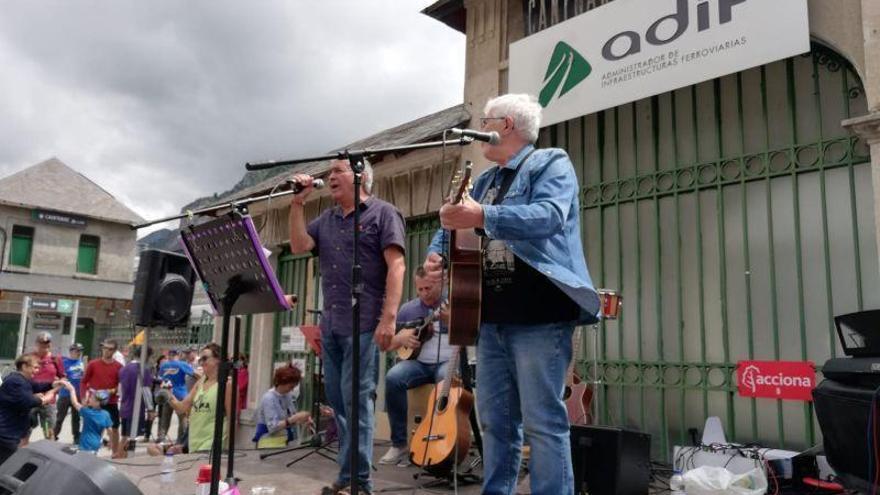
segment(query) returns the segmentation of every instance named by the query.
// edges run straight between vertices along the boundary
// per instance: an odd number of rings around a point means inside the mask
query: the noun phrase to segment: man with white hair
[[[456,205],[444,205],[439,212],[443,229],[476,229],[483,241],[481,323],[477,351],[477,399],[484,444],[484,472],[482,494],[514,494],[524,433],[531,448],[530,479],[532,493],[572,494],[574,486],[569,443],[569,424],[562,396],[567,367],[572,355],[572,334],[576,325],[596,322],[600,302],[588,273],[580,235],[579,183],[568,155],[562,149],[535,149],[542,110],[533,96],[510,93],[490,100],[485,107],[480,129],[500,135],[498,144],[482,143],[482,154],[494,164],[475,180],[472,195]],[[442,277],[444,246],[448,230],[441,230],[434,236],[424,267],[434,278]]]
[[[365,164],[360,197],[360,231],[359,245],[362,287],[359,326],[360,335],[353,336],[352,289],[351,283],[354,230],[354,174],[347,160],[333,160],[327,184],[335,206],[324,211],[314,220],[306,225],[303,205],[313,188],[311,175],[295,174],[291,180],[304,186],[302,191],[292,197],[290,214],[291,248],[294,253],[310,252],[319,256],[322,279],[323,309],[321,323],[326,396],[336,414],[340,443],[338,458],[340,472],[334,483],[322,492],[333,494],[345,491],[350,484],[357,483],[361,491],[371,492],[370,471],[372,458],[374,393],[377,379],[378,349],[387,350],[394,335],[397,314],[403,287],[405,242],[403,216],[393,205],[370,196],[373,174],[369,164]],[[359,337],[360,365],[354,375],[360,380],[360,392],[358,404],[359,428],[357,480],[350,480],[350,450],[348,415],[351,410],[352,350],[353,337]]]

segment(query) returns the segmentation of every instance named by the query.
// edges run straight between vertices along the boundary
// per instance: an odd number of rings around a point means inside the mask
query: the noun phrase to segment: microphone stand
[[[473,143],[474,138],[463,136],[458,139],[438,141],[378,149],[348,150],[342,151],[332,154],[300,159],[246,163],[245,168],[250,171],[268,169],[283,166],[322,161],[337,159],[348,160],[350,156],[360,156],[369,157],[383,154],[439,147],[450,145],[463,146]],[[252,203],[297,194],[292,190],[286,190],[277,193],[250,197],[217,205],[194,210],[189,210],[179,214],[145,222],[131,226],[132,231],[158,224],[197,216],[208,215],[216,216],[216,212],[244,207]]]
[[[379,149],[345,150],[334,154],[308,158],[254,163],[247,163],[245,167],[249,171],[266,169],[289,165],[337,159],[348,161],[354,176],[353,250],[351,283],[352,305],[352,358],[351,409],[348,417],[350,437],[349,443],[351,494],[357,495],[359,491],[358,481],[359,453],[359,423],[360,369],[360,305],[362,289],[359,242],[360,234],[360,199],[362,175],[364,168],[364,160],[369,156],[455,145],[464,146],[472,143],[474,139],[463,136],[457,140],[446,140],[424,143]],[[372,460],[367,459],[369,469]]]

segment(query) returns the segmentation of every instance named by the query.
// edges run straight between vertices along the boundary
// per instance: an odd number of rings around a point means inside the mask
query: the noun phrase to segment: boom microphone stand
[[[357,495],[359,489],[358,485],[359,423],[360,369],[360,304],[363,287],[361,277],[359,241],[360,235],[360,197],[364,162],[367,157],[382,154],[456,145],[462,146],[472,143],[473,139],[463,136],[457,140],[448,140],[440,141],[380,149],[346,150],[331,155],[309,158],[246,164],[246,169],[251,171],[272,168],[280,166],[336,159],[347,160],[354,176],[353,252],[351,282],[352,306],[352,363],[351,406],[348,419],[350,436],[350,467],[351,495]]]

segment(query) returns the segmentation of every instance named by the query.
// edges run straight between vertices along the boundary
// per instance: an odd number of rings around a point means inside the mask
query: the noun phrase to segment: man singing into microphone
[[[579,218],[579,184],[569,157],[562,149],[535,149],[541,118],[541,106],[530,95],[510,94],[491,99],[485,107],[481,130],[499,133],[498,142],[481,144],[484,157],[495,163],[475,180],[472,196],[456,205],[444,205],[439,212],[442,226],[447,229],[476,229],[483,237],[481,323],[477,351],[478,412],[484,441],[483,494],[514,494],[524,433],[531,447],[530,470],[531,494],[571,494],[574,486],[569,441],[569,423],[562,397],[565,374],[572,352],[572,333],[575,325],[594,323],[600,305],[585,263]],[[424,266],[430,277],[441,279],[443,266],[440,253],[445,231],[436,234]]]
[[[379,349],[388,350],[395,332],[396,317],[402,293],[405,268],[405,226],[401,213],[391,204],[370,196],[373,177],[372,167],[366,162],[361,191],[359,252],[363,286],[360,309],[360,335],[353,336],[351,279],[353,251],[354,174],[347,160],[332,161],[328,182],[331,196],[336,204],[306,225],[303,205],[313,189],[313,178],[303,174],[294,175],[291,180],[303,189],[292,197],[290,214],[291,246],[294,253],[311,253],[319,256],[323,296],[323,310],[321,324],[326,396],[335,413],[339,429],[340,447],[337,461],[341,469],[336,481],[322,492],[332,494],[342,491],[355,481],[361,491],[371,492],[370,473],[374,424],[373,415],[373,396],[375,392]],[[360,380],[359,410],[358,480],[350,480],[350,435],[347,422],[351,404],[352,358],[352,337],[360,338],[360,365],[354,376]]]

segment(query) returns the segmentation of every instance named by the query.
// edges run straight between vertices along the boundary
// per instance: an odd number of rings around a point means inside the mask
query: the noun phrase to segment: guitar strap
[[[502,181],[497,190],[497,193],[492,204],[495,205],[500,204],[512,184],[513,181],[517,174],[525,165],[530,157],[536,150],[534,147],[524,158],[520,163],[520,165],[511,173],[507,173],[502,177]],[[493,184],[497,179],[497,175],[501,170],[501,166],[495,169],[495,174],[493,177]]]

